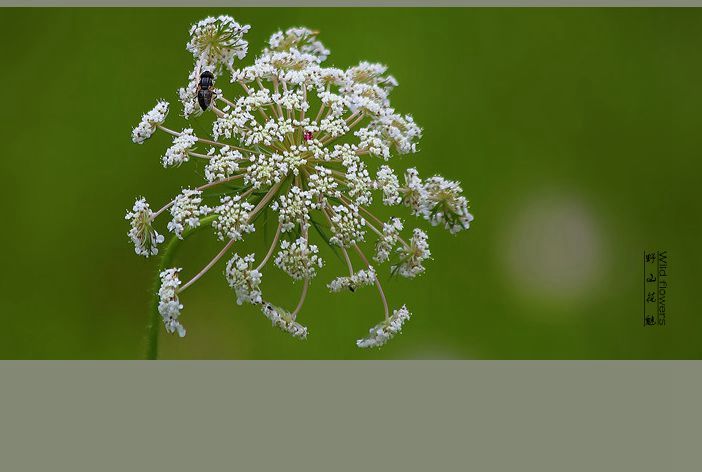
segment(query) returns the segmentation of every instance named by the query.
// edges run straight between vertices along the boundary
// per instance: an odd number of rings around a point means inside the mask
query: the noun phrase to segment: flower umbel
[[[371,328],[367,337],[357,341],[357,346],[362,348],[381,347],[391,339],[395,335],[400,333],[404,322],[408,320],[411,315],[404,305],[398,310],[394,310],[393,315],[388,319]]]
[[[180,302],[177,293],[181,283],[178,277],[178,273],[180,272],[181,268],[172,268],[160,273],[161,283],[159,291],[160,302],[159,300],[158,310],[162,317],[167,332],[172,333],[177,332],[180,337],[185,336],[186,331],[178,320],[183,306]]]
[[[128,211],[124,218],[131,221],[131,228],[128,234],[134,244],[136,254],[147,257],[158,254],[158,250],[157,246],[164,241],[164,237],[153,228],[152,223],[154,215],[144,197],[136,200],[131,212]]]
[[[390,313],[379,266],[391,260],[390,273],[413,278],[423,273],[430,254],[427,233],[416,227],[407,241],[403,221],[395,217],[385,221],[374,215],[374,206],[406,206],[412,214],[454,233],[468,229],[473,218],[459,182],[434,176],[422,181],[416,168],[393,169],[394,156],[417,153],[422,131],[411,116],[398,113],[391,105],[390,94],[398,84],[383,65],[363,61],[344,70],[323,65],[330,52],[318,39],[318,32],[301,26],[274,33],[259,55],[248,65],[239,64],[247,55],[248,43],[244,38],[250,27],[238,23],[230,16],[208,17],[192,26],[187,48],[193,55],[193,68],[187,74],[187,86],[177,91],[185,120],[202,111],[211,118],[211,133],[195,132],[189,125],[179,132],[164,126],[170,105],[161,99],[131,133],[133,142],[142,144],[157,131],[171,135],[174,141],[161,157],[163,167],[193,166],[205,182],[186,188],[154,213],[144,198],[139,198],[126,216],[132,226],[129,233],[137,254],[147,257],[157,254],[164,237],[154,229],[155,220],[165,212],[171,215],[166,228],[181,240],[190,232],[209,228],[223,244],[218,253],[186,282],[181,284],[181,268],[169,268],[159,273],[158,310],[168,333],[186,334],[179,320],[182,309],[180,295],[226,256],[230,257],[224,273],[238,304],[255,304],[272,324],[296,338],[305,339],[309,331],[297,321],[313,279],[328,269],[317,244],[326,243],[343,258],[348,274],[327,277],[324,282],[331,292],[355,292],[359,287],[374,286],[382,302],[385,320],[373,327],[367,337],[357,341],[358,347],[380,347],[399,332],[411,315],[405,306]],[[262,273],[272,263],[302,286],[299,300],[292,312],[272,304],[263,296]],[[241,257],[237,250],[268,224],[276,228],[265,255],[257,262],[253,253]],[[213,89],[208,105],[198,105],[198,83],[204,71],[220,85],[229,78],[229,87]],[[365,252],[369,244],[376,267],[371,265]]]

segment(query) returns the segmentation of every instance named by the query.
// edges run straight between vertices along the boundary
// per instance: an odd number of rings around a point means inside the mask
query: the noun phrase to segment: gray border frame
[[[365,470],[588,471],[653,471],[698,470],[699,462],[684,462],[683,453],[699,455],[693,448],[698,443],[702,363],[646,361],[612,362],[512,361],[232,362],[18,362],[0,362],[3,396],[0,446],[3,470],[88,470],[92,471],[201,470]]]

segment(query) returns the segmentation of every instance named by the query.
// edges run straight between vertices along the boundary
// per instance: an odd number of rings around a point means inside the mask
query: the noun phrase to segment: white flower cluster
[[[450,181],[439,176],[433,176],[423,183],[416,169],[410,167],[405,174],[405,186],[402,190],[404,204],[412,209],[413,214],[423,217],[434,226],[442,225],[452,234],[469,228],[470,224],[473,220],[473,215],[468,212],[468,200],[461,195],[462,189],[458,182]]]
[[[381,347],[385,344],[393,337],[401,332],[403,324],[412,316],[404,305],[398,310],[394,310],[393,314],[389,319],[382,322],[370,329],[368,336],[357,341],[357,346],[363,348]]]
[[[181,283],[178,277],[178,273],[182,270],[179,268],[171,268],[160,273],[161,283],[159,291],[159,299],[158,310],[163,320],[167,333],[171,333],[177,332],[180,337],[185,336],[186,330],[178,320],[183,306],[180,302],[178,296],[178,290]]]
[[[468,211],[468,203],[465,197],[461,195],[462,189],[458,182],[447,180],[439,176],[434,176],[427,180],[425,186],[426,194],[425,211],[424,209],[425,216],[432,225],[435,226],[443,224],[448,231],[453,234],[465,229],[468,229],[473,217]]]
[[[188,128],[183,130],[182,133],[174,138],[172,146],[166,150],[166,152],[162,159],[162,163],[165,168],[175,166],[179,166],[189,160],[189,155],[198,139],[193,133],[192,129]]]
[[[372,201],[372,196],[371,191],[374,185],[372,180],[365,166],[358,156],[353,154],[345,156],[343,163],[346,167],[346,173],[345,177],[347,181],[348,194],[354,201],[356,205],[369,205]]]
[[[428,236],[421,229],[415,228],[409,245],[405,247],[400,247],[398,250],[401,256],[401,264],[393,266],[393,270],[397,270],[400,275],[409,278],[413,278],[423,273],[425,269],[422,263],[431,256],[427,240]]]
[[[204,184],[187,188],[155,213],[142,197],[126,215],[131,224],[129,234],[138,255],[155,255],[164,239],[153,226],[153,219],[171,209],[167,229],[181,240],[186,233],[211,224],[218,239],[226,243],[216,256],[180,290],[187,289],[225,255],[231,255],[224,274],[239,303],[257,304],[274,325],[296,337],[305,338],[308,330],[295,321],[308,293],[310,282],[325,264],[312,238],[316,233],[342,257],[350,275],[334,278],[327,286],[333,293],[375,285],[384,303],[386,321],[373,328],[369,337],[357,342],[360,347],[380,346],[397,333],[410,315],[405,306],[390,316],[379,276],[381,267],[372,267],[363,250],[368,237],[375,264],[390,263],[391,272],[413,278],[425,272],[424,263],[431,256],[426,233],[415,228],[408,242],[403,238],[404,222],[395,216],[384,222],[374,215],[371,207],[374,196],[386,206],[406,205],[412,214],[454,233],[468,228],[473,219],[459,183],[435,175],[423,181],[416,169],[394,169],[394,157],[417,152],[422,130],[411,117],[394,110],[389,97],[398,84],[385,65],[363,61],[344,70],[324,64],[331,52],[318,40],[318,32],[301,26],[274,33],[260,53],[246,65],[240,63],[248,54],[248,27],[227,16],[205,18],[191,27],[187,49],[193,56],[193,68],[189,71],[187,85],[178,92],[185,118],[205,112],[211,117],[211,132],[194,134],[192,125],[178,132],[164,126],[169,109],[168,103],[160,100],[131,133],[133,142],[141,144],[159,130],[174,136],[172,144],[161,157],[164,168],[205,161],[196,172],[204,174]],[[265,301],[261,289],[262,271],[268,265],[276,265],[294,280],[304,280],[300,300],[292,314]],[[269,209],[277,213],[278,229],[262,260],[256,265],[253,253],[244,257],[234,254],[240,241],[270,220]],[[184,331],[177,321],[180,311],[178,269],[162,272],[161,302],[168,332]],[[220,88],[213,88],[210,103],[200,105],[198,98],[201,77],[208,71]],[[208,146],[207,152],[196,149],[197,145]]]
[[[210,183],[230,177],[239,171],[239,163],[243,158],[242,154],[237,150],[233,150],[228,146],[223,146],[216,154],[214,148],[211,148],[208,154],[210,158],[205,168],[205,178]]]
[[[263,302],[261,305],[261,309],[265,316],[271,321],[273,326],[277,327],[297,338],[306,339],[309,330],[304,326],[298,323],[293,319],[291,314],[286,311],[267,302]]]
[[[372,126],[378,130],[386,143],[390,143],[394,147],[398,154],[404,154],[417,152],[416,145],[416,140],[421,138],[421,128],[415,124],[411,116],[402,116],[390,111],[383,114]]]
[[[228,195],[221,198],[221,205],[215,208],[215,213],[219,216],[213,221],[213,225],[220,240],[238,240],[242,239],[244,234],[254,232],[255,228],[249,221],[249,212],[255,207],[244,200],[242,203],[240,195],[230,196]]]
[[[287,194],[280,196],[279,200],[274,202],[271,206],[272,209],[279,212],[279,220],[281,224],[281,228],[283,232],[288,232],[299,225],[304,229],[308,228],[310,218],[309,214],[310,210],[315,208],[310,191],[303,191],[298,187],[294,186]]]
[[[134,143],[141,144],[152,136],[158,126],[164,123],[169,111],[169,105],[167,101],[160,100],[154,108],[142,116],[142,120],[132,132],[132,140]]]
[[[372,155],[380,157],[386,160],[390,159],[391,153],[389,145],[382,139],[379,131],[368,128],[362,128],[354,133],[359,139],[358,147],[362,152],[366,152]]]
[[[424,211],[426,199],[426,191],[422,182],[418,175],[418,171],[414,168],[408,168],[405,173],[405,185],[402,189],[403,197],[403,203],[412,210],[412,215],[421,215]]]
[[[310,194],[317,202],[315,207],[319,206],[320,207],[327,202],[327,197],[340,198],[341,194],[338,188],[338,183],[332,178],[332,170],[321,166],[314,166],[315,173],[309,175],[308,184]]]
[[[317,269],[323,267],[323,261],[318,255],[318,249],[316,245],[309,245],[304,238],[299,238],[291,243],[285,240],[280,243],[280,250],[273,263],[295,280],[310,279],[315,277]]]
[[[201,206],[202,200],[202,192],[198,190],[188,189],[184,189],[175,199],[170,211],[172,219],[167,226],[168,230],[172,232],[179,238],[183,239],[183,232],[187,227],[192,228],[198,227],[200,223],[200,217],[209,214],[211,209],[205,206]]]
[[[367,269],[358,271],[350,276],[346,276],[338,277],[330,282],[327,286],[331,292],[336,293],[346,290],[353,292],[359,287],[364,286],[371,285],[375,282],[376,276],[374,268],[371,266]]]
[[[261,154],[257,156],[252,155],[250,158],[250,164],[244,177],[245,183],[252,185],[255,188],[260,188],[264,186],[270,186],[278,183],[288,174],[288,168],[281,155],[278,154],[268,155]]]
[[[248,42],[243,39],[243,35],[250,29],[249,25],[242,26],[231,17],[222,15],[216,18],[210,17],[200,21],[191,27],[190,32],[191,38],[186,47],[200,63],[214,68],[218,72],[224,67],[231,70],[235,58],[242,59],[247,55]]]
[[[400,187],[398,178],[390,167],[386,165],[382,165],[379,169],[376,176],[376,188],[382,189],[383,195],[383,203],[386,205],[395,205],[401,203],[402,199],[399,192]]]
[[[295,48],[303,54],[308,54],[318,58],[320,62],[325,60],[330,52],[316,38],[316,33],[306,28],[290,28],[284,33],[279,31],[271,36],[269,41],[270,51],[283,52],[288,51],[292,48]]]
[[[131,228],[128,234],[134,244],[136,254],[147,257],[158,254],[158,245],[164,241],[164,237],[153,228],[152,223],[154,215],[144,197],[136,200],[132,210],[126,213],[125,218],[131,221]]]
[[[241,305],[245,302],[254,304],[258,304],[262,303],[260,286],[262,275],[258,270],[253,268],[254,260],[254,254],[249,254],[243,258],[236,254],[228,261],[225,274],[230,286],[234,289],[237,299],[237,304]]]
[[[341,247],[347,248],[359,242],[364,241],[364,227],[366,223],[364,219],[360,216],[356,207],[352,206],[337,205],[333,207],[333,213],[330,219],[331,223],[331,229],[333,233],[329,240],[331,243]]]
[[[382,237],[379,238],[376,244],[376,252],[374,258],[377,262],[381,263],[387,261],[389,258],[391,253],[399,241],[400,233],[403,229],[403,222],[398,218],[392,218],[389,222],[383,224],[383,228]]]

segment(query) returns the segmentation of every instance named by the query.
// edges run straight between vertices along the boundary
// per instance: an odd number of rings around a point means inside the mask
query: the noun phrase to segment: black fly
[[[214,83],[214,75],[208,71],[204,71],[200,76],[200,80],[197,89],[197,96],[198,102],[202,110],[204,111],[208,109],[212,101],[213,95],[212,87]]]

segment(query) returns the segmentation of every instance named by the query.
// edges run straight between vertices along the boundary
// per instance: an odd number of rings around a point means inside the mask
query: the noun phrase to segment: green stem
[[[149,360],[154,360],[158,358],[158,337],[161,324],[161,316],[158,310],[159,300],[158,292],[160,287],[160,273],[165,270],[171,267],[176,251],[182,242],[192,234],[203,228],[208,226],[216,217],[216,215],[210,215],[200,220],[200,225],[195,228],[190,228],[183,232],[183,239],[173,236],[164,248],[154,282],[153,296],[151,306],[151,310],[146,331],[146,347],[145,358]]]

